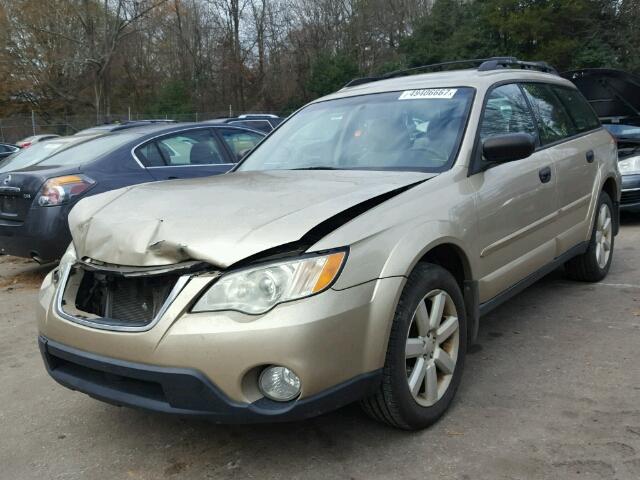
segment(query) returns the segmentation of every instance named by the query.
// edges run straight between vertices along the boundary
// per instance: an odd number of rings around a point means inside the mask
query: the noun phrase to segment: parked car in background
[[[276,115],[268,114],[246,114],[236,117],[215,119],[207,121],[207,123],[223,123],[240,126],[262,131],[268,133],[275,129],[278,125],[284,121],[284,119]]]
[[[622,175],[622,191],[620,203],[621,209],[640,213],[640,77],[628,72],[612,69],[580,69],[562,74],[574,83],[591,104],[606,128],[616,139],[618,147],[619,169]]]
[[[27,148],[37,143],[49,140],[55,138],[59,137],[59,135],[53,134],[42,134],[40,135],[36,135],[25,138],[15,143],[19,148]]]
[[[58,137],[45,142],[39,142],[29,148],[23,149],[19,149],[10,156],[0,161],[0,173],[8,172],[25,168],[31,165],[35,165],[56,153],[73,146],[90,140],[101,135],[97,134],[78,137],[73,136],[63,137]]]
[[[393,73],[397,78],[362,78],[298,111],[246,156],[233,172],[218,177],[137,186],[83,199],[68,217],[74,241],[55,270],[44,280],[38,303],[40,347],[50,375],[63,385],[112,403],[225,422],[251,422],[299,419],[317,415],[359,399],[371,417],[401,429],[421,429],[435,422],[450,406],[461,380],[467,346],[476,340],[480,316],[563,264],[570,279],[599,282],[609,272],[617,230],[620,184],[615,143],[577,89],[545,64],[500,58],[470,62],[478,68],[408,76],[413,70]]]
[[[127,121],[119,123],[112,123],[100,125],[81,130],[75,133],[76,136],[89,135],[100,133],[106,133],[114,131],[124,130],[138,126],[142,126],[156,124],[173,124],[178,123],[174,120],[168,119],[159,119],[157,120],[143,120]]]
[[[7,157],[11,155],[12,155],[20,150],[20,147],[19,147],[15,145],[3,143],[0,143],[0,162]]]
[[[150,125],[111,132],[86,140],[86,136],[66,137],[67,146],[56,150],[38,162],[0,173],[0,253],[32,258],[40,263],[60,258],[71,241],[67,220],[69,211],[81,198],[136,184],[162,180],[207,176],[224,173],[234,166],[241,157],[264,137],[264,133],[230,125],[175,124],[171,125]],[[158,194],[160,197],[173,188],[172,183],[165,183]],[[18,156],[15,161],[23,160]]]

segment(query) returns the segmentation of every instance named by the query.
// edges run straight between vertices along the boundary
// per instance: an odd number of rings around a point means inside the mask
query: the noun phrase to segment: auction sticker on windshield
[[[421,99],[450,99],[454,96],[458,89],[445,88],[440,89],[430,89],[408,90],[403,92],[398,99],[400,100]]]

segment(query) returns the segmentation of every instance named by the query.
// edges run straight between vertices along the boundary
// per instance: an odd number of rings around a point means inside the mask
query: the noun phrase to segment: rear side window
[[[569,88],[557,86],[553,86],[552,89],[560,99],[562,103],[568,112],[576,127],[579,132],[585,132],[596,129],[600,127],[600,122],[595,113],[584,97],[576,90]]]
[[[519,86],[515,84],[510,84],[494,88],[489,94],[487,98],[485,109],[480,127],[480,138],[483,140],[491,136],[512,133],[527,133],[537,138],[537,132],[533,118],[524,96]]]
[[[523,87],[531,104],[538,121],[540,133],[541,141],[543,145],[555,142],[579,133],[564,107],[549,85],[545,84],[529,83],[524,83]]]

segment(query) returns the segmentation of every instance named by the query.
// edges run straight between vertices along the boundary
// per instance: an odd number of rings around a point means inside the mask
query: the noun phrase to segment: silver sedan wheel
[[[454,303],[449,294],[442,290],[432,290],[419,303],[413,315],[408,333],[405,350],[406,368],[408,385],[413,397],[419,405],[427,407],[433,405],[442,398],[449,386],[458,360],[459,342],[459,324],[457,311]]]
[[[601,269],[605,268],[609,260],[611,254],[612,238],[612,217],[609,207],[606,203],[601,205],[598,215],[596,226],[595,243],[595,255],[597,264]]]

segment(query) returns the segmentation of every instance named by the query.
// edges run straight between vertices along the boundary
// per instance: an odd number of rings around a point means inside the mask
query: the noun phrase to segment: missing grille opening
[[[180,275],[175,273],[171,273],[137,277],[127,277],[111,272],[90,271],[79,267],[74,267],[70,274],[63,299],[63,309],[68,313],[76,317],[107,325],[119,325],[135,327],[147,325],[157,316],[177,282]]]

